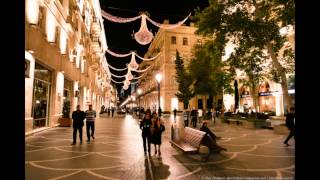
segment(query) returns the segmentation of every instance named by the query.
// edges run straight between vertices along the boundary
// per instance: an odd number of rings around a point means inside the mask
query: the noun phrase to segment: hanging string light
[[[138,69],[139,65],[136,61],[135,58],[135,54],[137,53],[133,52],[132,51],[131,62],[130,60],[129,67],[131,71],[131,69],[134,70]]]
[[[140,44],[145,45],[150,43],[154,37],[152,33],[148,30],[146,20],[150,21],[152,24],[160,28],[167,29],[172,29],[180,26],[188,19],[191,14],[191,13],[183,20],[175,24],[164,24],[158,23],[154,21],[145,14],[147,13],[142,13],[141,15],[131,18],[123,18],[111,15],[111,14],[104,12],[106,11],[101,10],[102,14],[103,17],[111,21],[119,23],[125,23],[134,21],[140,18],[141,18],[141,23],[139,31],[136,33],[134,35],[135,40]]]
[[[133,75],[132,75],[130,70],[129,69],[127,75],[125,75],[126,79],[131,80],[133,79]]]
[[[129,89],[128,88],[128,85],[124,85],[123,88],[125,90]]]
[[[111,75],[118,78],[122,78],[127,76],[128,75],[123,75],[121,76],[115,75],[111,73]],[[131,74],[131,73],[130,72],[130,74]]]
[[[108,64],[109,68],[110,68],[117,71],[123,71],[128,69],[128,67],[121,69],[112,67],[110,64]]]
[[[122,84],[123,82],[116,81],[112,79],[111,80],[112,82]]]
[[[149,30],[147,26],[146,20],[146,16],[147,15],[143,14],[141,16],[141,25],[139,31],[136,33],[134,35],[135,40],[140,44],[144,45],[149,44],[152,40],[154,36],[153,35]]]
[[[184,24],[188,19],[191,15],[191,12],[184,20],[177,22],[179,23],[173,24],[164,24],[158,23],[154,21],[150,18],[147,16],[146,15],[147,20],[151,22],[154,25],[160,28],[165,29],[173,29],[178,27]]]
[[[149,67],[143,70],[131,70],[137,72],[139,73],[144,72],[151,68],[151,66],[149,66]]]
[[[116,57],[126,57],[131,55],[132,53],[132,52],[125,54],[119,54],[112,51],[107,48],[106,51],[110,54]]]
[[[121,54],[117,53],[114,52],[109,49],[105,50],[111,55],[115,56],[116,57],[126,57],[133,54],[139,58],[140,59],[144,61],[150,61],[155,59],[162,53],[160,52],[155,56],[151,58],[144,58],[140,56],[136,53],[133,51],[129,53],[125,54]]]
[[[151,61],[157,58],[161,53],[159,52],[157,55],[151,58],[144,58],[142,57],[137,54],[135,54],[138,58],[144,61]]]

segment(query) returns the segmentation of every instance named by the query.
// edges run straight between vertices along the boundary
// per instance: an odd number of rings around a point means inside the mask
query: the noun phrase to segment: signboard
[[[30,78],[30,60],[26,59],[25,60],[25,76],[26,78]]]
[[[262,96],[269,96],[274,95],[272,94],[279,91],[270,91],[268,92],[261,92],[257,95]]]
[[[244,94],[239,97],[243,98],[250,97],[251,95]]]

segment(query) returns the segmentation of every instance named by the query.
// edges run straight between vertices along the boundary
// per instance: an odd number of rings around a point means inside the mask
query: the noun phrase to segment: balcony
[[[91,37],[90,49],[91,53],[93,53],[97,54],[101,52],[101,43],[99,39],[100,38],[95,37]]]
[[[99,36],[99,34],[100,34],[102,30],[100,26],[99,20],[98,19],[94,17],[93,20],[92,24],[91,25],[91,33],[95,36]]]

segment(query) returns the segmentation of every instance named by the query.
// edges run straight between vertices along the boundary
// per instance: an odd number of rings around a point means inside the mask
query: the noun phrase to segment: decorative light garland
[[[139,73],[144,72],[151,68],[151,66],[149,66],[149,67],[143,70],[131,70],[137,72]]]
[[[137,53],[133,52],[131,58],[131,60],[129,64],[130,70],[132,70],[130,69],[134,70],[138,69],[139,65],[136,61],[135,58],[135,54]]]
[[[112,82],[122,84],[123,82],[116,81],[111,78],[111,80]]]
[[[111,75],[118,78],[122,78],[127,76],[128,75],[123,75],[121,76],[115,75],[111,73]]]
[[[119,71],[123,71],[128,69],[128,67],[121,69],[112,67],[109,63],[108,65],[109,67],[114,70]]]
[[[147,15],[143,14],[141,16],[142,20],[141,18],[141,25],[139,31],[136,33],[134,35],[135,40],[140,44],[144,45],[149,44],[152,40],[154,36],[153,35],[149,30],[147,26],[146,20],[146,16]]]
[[[135,54],[138,58],[144,61],[151,61],[157,58],[161,53],[159,52],[157,55],[151,58],[144,58],[142,57],[137,54]]]
[[[125,54],[119,54],[114,52],[108,49],[110,48],[107,48],[106,50],[109,54],[110,54],[116,57],[126,57],[131,55],[132,53],[132,52]]]
[[[102,15],[103,17],[111,21],[119,23],[126,23],[134,21],[140,18],[141,18],[141,23],[139,31],[136,33],[134,35],[135,40],[140,44],[144,45],[149,44],[152,40],[154,36],[153,35],[149,30],[147,27],[146,19],[147,20],[148,20],[154,25],[160,28],[167,29],[172,29],[182,25],[189,17],[191,14],[191,13],[183,20],[175,24],[164,24],[158,23],[154,21],[145,14],[147,13],[142,13],[141,15],[131,18],[123,18],[115,16],[112,15],[102,10],[101,9]]]
[[[144,61],[150,61],[155,59],[162,53],[160,52],[155,56],[151,58],[144,58],[140,56],[136,53],[132,51],[132,52],[126,54],[122,54],[116,53],[107,48],[107,50],[106,50],[109,54],[114,56],[117,57],[126,57],[133,54],[139,58],[140,59]]]

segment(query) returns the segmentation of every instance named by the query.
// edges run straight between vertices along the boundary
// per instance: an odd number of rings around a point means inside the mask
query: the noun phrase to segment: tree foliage
[[[188,107],[189,101],[194,95],[194,94],[191,89],[191,85],[192,83],[190,75],[186,70],[184,66],[183,60],[180,56],[179,52],[177,51],[176,50],[176,55],[175,64],[176,74],[175,78],[178,84],[178,92],[175,94],[180,102],[183,102],[185,110]]]
[[[209,0],[209,6],[202,10],[196,10],[196,15],[193,17],[198,28],[197,33],[212,39],[212,45],[224,50],[226,44],[230,39],[236,46],[234,51],[227,61],[231,69],[235,68],[239,68],[245,71],[252,83],[257,84],[262,76],[270,76],[277,82],[281,83],[285,98],[289,105],[291,101],[287,91],[287,84],[286,73],[294,73],[294,50],[290,47],[286,47],[287,37],[280,34],[280,29],[290,25],[295,26],[294,11],[295,6],[293,0],[230,0],[226,1],[216,0]],[[266,60],[270,58],[271,60],[268,71],[261,72],[267,68],[261,68],[261,64],[266,64]],[[222,56],[221,52],[217,51],[210,51],[215,56]]]

